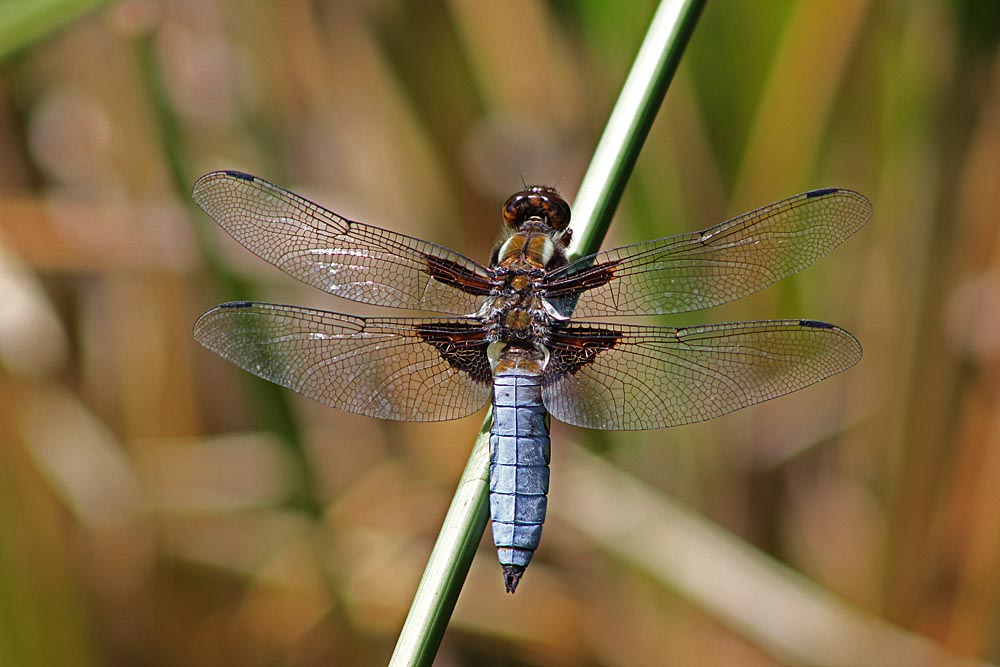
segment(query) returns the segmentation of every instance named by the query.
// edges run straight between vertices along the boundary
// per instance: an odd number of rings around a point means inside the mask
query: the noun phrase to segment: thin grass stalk
[[[662,0],[655,14],[586,172],[574,204],[574,243],[571,255],[575,257],[595,252],[600,247],[627,181],[704,5],[704,0]],[[489,435],[492,417],[489,413],[483,423],[419,585],[389,664],[394,667],[431,665],[461,590],[487,522]]]

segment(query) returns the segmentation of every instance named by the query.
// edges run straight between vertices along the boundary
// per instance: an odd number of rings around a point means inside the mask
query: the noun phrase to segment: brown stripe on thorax
[[[504,244],[504,253],[499,259],[499,265],[508,268],[524,267],[539,268],[545,268],[546,264],[552,253],[552,241],[546,234],[530,233],[516,233]]]

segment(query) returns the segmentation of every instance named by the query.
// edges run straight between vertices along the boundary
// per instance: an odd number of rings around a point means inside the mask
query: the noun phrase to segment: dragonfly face
[[[360,317],[287,305],[245,302],[223,304],[204,313],[193,330],[197,341],[252,373],[337,408],[382,419],[432,421],[460,418],[476,411],[493,398],[494,422],[491,432],[491,517],[507,591],[513,592],[538,543],[545,514],[549,471],[548,415],[577,426],[616,430],[656,429],[705,420],[797,390],[846,369],[860,360],[861,346],[848,332],[827,323],[798,319],[728,323],[680,328],[617,324],[601,318],[676,313],[711,307],[751,294],[814,263],[868,221],[873,210],[866,197],[845,189],[814,190],[771,204],[708,229],[603,251],[574,261],[567,260],[570,208],[554,189],[536,185],[512,196],[503,207],[504,237],[487,267],[439,245],[346,219],[269,182],[241,172],[223,171],[202,176],[193,188],[196,202],[241,244],[294,277],[337,296],[374,305],[448,314],[431,318]]]

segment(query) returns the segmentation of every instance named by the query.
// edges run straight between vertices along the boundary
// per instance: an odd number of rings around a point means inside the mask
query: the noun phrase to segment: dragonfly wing
[[[296,278],[339,297],[380,306],[469,315],[477,310],[492,289],[491,274],[488,269],[456,252],[418,239],[347,219],[263,179],[237,171],[220,171],[205,175],[195,183],[193,196],[198,205],[226,231],[249,250]]]
[[[492,380],[482,324],[475,320],[457,319],[365,318],[294,306],[236,301],[209,310],[195,323],[194,336],[201,344],[245,370],[335,408],[376,418],[409,421],[436,421],[460,418],[480,409],[491,396]]]
[[[801,389],[853,366],[861,357],[861,346],[851,334],[830,324],[806,320],[779,320],[719,324],[679,328],[591,323],[575,323],[551,332],[549,348],[551,353],[542,397],[551,416],[568,423],[589,428],[616,430],[656,429],[706,420]]]
[[[673,236],[608,250],[575,261],[553,272],[546,281],[545,296],[563,316],[598,317],[679,313],[711,307],[747,296],[807,267],[830,252],[867,222],[872,213],[872,205],[863,195],[846,189],[814,190],[765,206],[703,231]]]

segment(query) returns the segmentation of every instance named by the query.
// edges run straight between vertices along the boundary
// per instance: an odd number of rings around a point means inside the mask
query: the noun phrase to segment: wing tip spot
[[[244,309],[253,307],[254,303],[250,301],[239,301],[235,302],[230,302],[224,303],[219,305],[218,308],[223,309]]]
[[[799,320],[800,327],[801,326],[809,328],[824,329],[836,329],[835,325],[826,322],[811,320],[802,319],[804,320]]]
[[[256,179],[253,175],[243,172],[235,170],[224,170],[223,174],[224,173],[228,176],[241,180],[246,181],[252,181]]]
[[[807,199],[815,198],[824,196],[838,192],[841,189],[837,188],[823,188],[809,191],[805,193]]]

